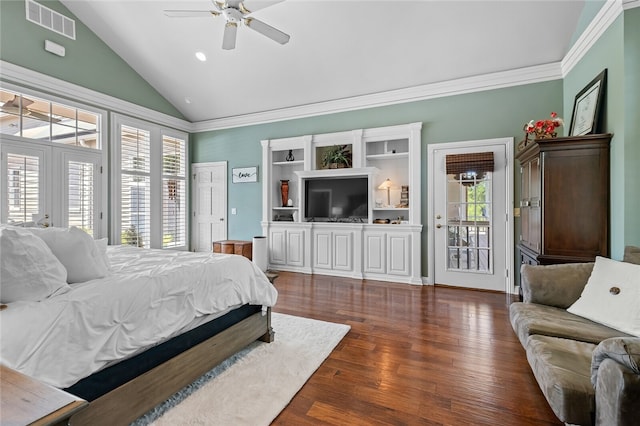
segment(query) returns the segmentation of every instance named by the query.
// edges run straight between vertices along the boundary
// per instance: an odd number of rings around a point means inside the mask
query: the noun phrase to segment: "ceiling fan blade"
[[[225,50],[230,50],[235,49],[237,28],[237,24],[233,22],[227,22],[225,26],[225,30],[224,31],[222,48]]]
[[[242,0],[227,0],[226,3],[227,6],[232,8],[239,9],[242,2]]]
[[[246,14],[251,13],[274,5],[285,0],[281,0],[261,1],[257,2],[249,0],[245,0],[247,1],[243,1],[239,8]],[[248,5],[244,4],[248,2]]]
[[[290,37],[289,35],[259,20],[254,18],[248,18],[243,22],[250,28],[279,43],[281,44],[285,44],[289,41]]]
[[[220,13],[216,11],[204,10],[164,10],[164,14],[169,17],[203,17],[218,16]]]

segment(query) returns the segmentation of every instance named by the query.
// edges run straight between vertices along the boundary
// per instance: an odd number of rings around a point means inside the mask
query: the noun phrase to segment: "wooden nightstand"
[[[1,397],[0,412],[0,422],[1,426],[16,425],[58,425],[67,424],[67,420],[74,414],[86,406],[88,402],[66,392],[45,384],[5,366],[0,365],[0,393]]]
[[[216,253],[233,254],[242,255],[252,261],[252,241],[230,240],[224,240],[222,241],[217,241],[213,242],[213,252]]]

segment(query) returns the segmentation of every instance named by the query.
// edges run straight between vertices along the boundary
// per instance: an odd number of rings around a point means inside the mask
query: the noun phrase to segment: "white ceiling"
[[[413,87],[438,82],[561,61],[568,51],[585,0],[420,1],[290,0],[282,1],[246,0],[245,5],[255,17],[291,35],[290,43],[281,45],[244,26],[239,27],[236,50],[226,51],[221,49],[224,21],[222,17],[200,18],[169,18],[163,14],[164,9],[211,10],[210,0],[170,1],[133,0],[103,0],[99,1],[61,0],[64,4],[160,93],[192,122],[239,116]],[[195,58],[195,51],[203,51],[209,59],[203,63]]]

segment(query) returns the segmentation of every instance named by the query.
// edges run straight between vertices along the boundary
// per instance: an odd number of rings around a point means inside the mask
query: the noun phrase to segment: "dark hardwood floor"
[[[531,372],[523,349],[511,328],[508,317],[508,297],[504,294],[436,286],[418,286],[281,272],[275,283],[280,295],[273,311],[351,325],[351,330],[280,415],[274,420],[273,425],[545,425],[560,425],[547,403]]]

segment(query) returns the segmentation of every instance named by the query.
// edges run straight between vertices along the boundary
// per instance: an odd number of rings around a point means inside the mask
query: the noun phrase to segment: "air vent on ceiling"
[[[75,40],[75,21],[32,0],[25,0],[26,12],[26,18],[27,20],[72,39]]]

